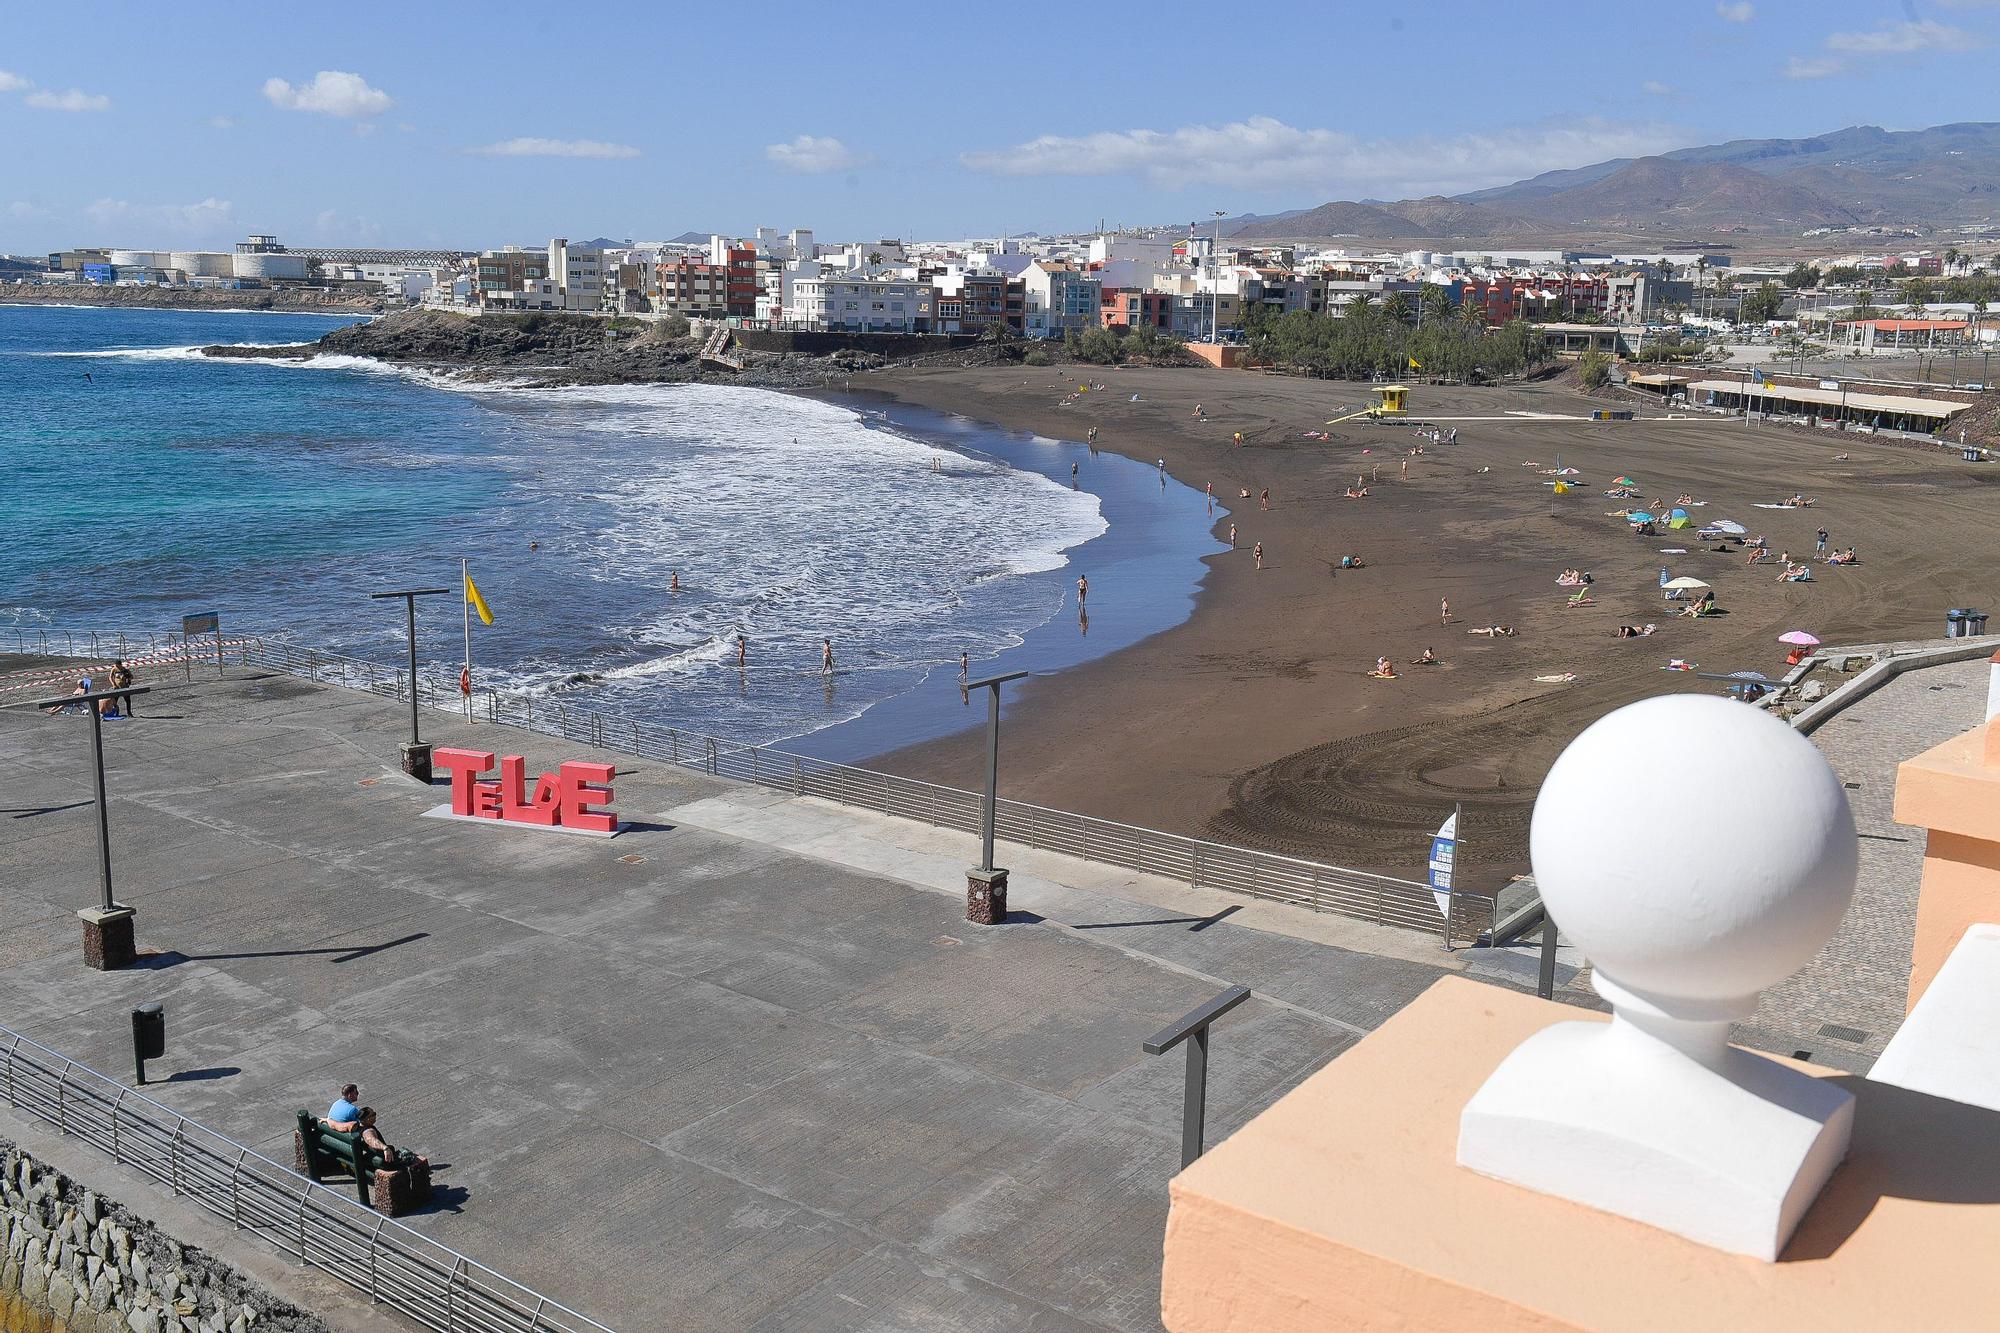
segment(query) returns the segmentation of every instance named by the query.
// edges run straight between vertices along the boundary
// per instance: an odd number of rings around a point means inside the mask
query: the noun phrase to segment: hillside
[[[1796,230],[1819,226],[1851,224],[1859,220],[1854,213],[1809,188],[1728,162],[1692,163],[1661,157],[1640,158],[1601,178],[1563,190],[1508,202],[1529,216],[1568,225],[1589,224],[1635,230],[1664,229],[1681,230],[1750,225]]]
[[[1655,157],[1613,159],[1451,197],[1358,204],[1341,201],[1249,222],[1230,233],[1242,237],[1314,237],[1346,234],[1377,238],[1513,239],[1580,229],[1692,232],[1725,228],[1788,234],[1815,226],[1886,223],[1949,226],[2000,221],[2000,123],[1971,122],[1900,132],[1862,125],[1808,138],[1737,140],[1676,150]]]

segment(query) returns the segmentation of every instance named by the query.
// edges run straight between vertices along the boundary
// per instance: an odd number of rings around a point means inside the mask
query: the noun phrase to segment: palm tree
[[[1409,303],[1404,292],[1397,291],[1386,294],[1381,306],[1383,313],[1390,318],[1399,321],[1407,321],[1410,313]]]
[[[1708,268],[1708,262],[1705,255],[1700,255],[1697,260],[1697,285],[1698,293],[1705,297],[1706,285],[1706,272]],[[1706,315],[1706,305],[1704,304],[1702,312]]]
[[[1418,312],[1420,320],[1427,318],[1435,320],[1444,318],[1450,313],[1451,305],[1449,295],[1442,286],[1427,282],[1420,287],[1418,297]]]

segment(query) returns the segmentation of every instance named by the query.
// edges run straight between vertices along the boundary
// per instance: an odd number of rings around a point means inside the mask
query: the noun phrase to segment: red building
[[[1136,288],[1104,288],[1100,298],[1100,323],[1107,328],[1125,328],[1147,325],[1160,329],[1171,327],[1173,297],[1168,293]]]
[[[755,317],[758,286],[755,247],[734,245],[723,252],[724,262],[687,258],[656,264],[660,309],[692,316],[717,319],[727,316],[750,318]]]

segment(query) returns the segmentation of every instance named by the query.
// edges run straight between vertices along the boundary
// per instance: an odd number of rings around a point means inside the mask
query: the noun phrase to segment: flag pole
[[[470,612],[469,579],[466,560],[461,558],[461,597],[464,622],[465,678],[469,683],[471,662],[470,641]],[[472,721],[471,697],[469,690],[462,690],[462,696],[468,724]]]

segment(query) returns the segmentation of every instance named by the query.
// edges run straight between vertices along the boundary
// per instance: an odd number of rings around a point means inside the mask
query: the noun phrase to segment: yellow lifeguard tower
[[[1330,420],[1325,424],[1332,425],[1364,417],[1374,420],[1407,418],[1408,412],[1408,387],[1400,385],[1385,385],[1376,387],[1377,402]]]

